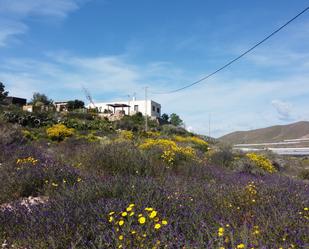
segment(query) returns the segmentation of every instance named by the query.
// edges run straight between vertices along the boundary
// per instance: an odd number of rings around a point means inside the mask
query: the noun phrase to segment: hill
[[[309,137],[309,121],[301,121],[287,125],[278,125],[265,128],[258,129],[247,131],[239,131],[228,134],[223,136],[219,138],[219,140],[233,144],[248,143],[274,142],[282,141],[286,139],[305,138]]]

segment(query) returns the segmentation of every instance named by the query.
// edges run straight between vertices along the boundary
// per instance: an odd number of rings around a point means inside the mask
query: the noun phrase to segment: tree
[[[173,112],[170,116],[170,123],[175,126],[181,126],[183,123],[182,119],[176,114],[174,113]]]
[[[46,106],[53,104],[53,100],[49,99],[45,94],[37,93],[38,92],[34,93],[32,98],[30,104],[37,106],[47,105]]]
[[[68,101],[67,106],[68,110],[71,111],[77,109],[79,109],[84,108],[85,104],[83,101],[75,99],[75,100]]]
[[[164,114],[163,113],[161,117],[164,121],[168,122],[169,120],[169,115],[165,113]]]
[[[1,104],[3,100],[8,96],[8,92],[6,90],[5,92],[5,87],[3,83],[1,81],[0,84],[0,102]]]

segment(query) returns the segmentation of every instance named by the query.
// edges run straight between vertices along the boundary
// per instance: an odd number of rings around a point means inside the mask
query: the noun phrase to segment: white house
[[[122,101],[105,102],[99,103],[94,103],[96,108],[98,108],[99,112],[104,113],[112,113],[116,114],[118,112],[122,112],[127,115],[133,115],[139,112],[152,118],[157,118],[161,116],[161,105],[158,103],[152,100],[136,100],[134,97],[132,100]],[[94,107],[91,103],[86,107],[90,108],[89,107],[93,108]]]

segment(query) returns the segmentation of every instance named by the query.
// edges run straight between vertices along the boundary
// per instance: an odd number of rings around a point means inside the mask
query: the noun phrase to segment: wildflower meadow
[[[283,169],[274,165],[271,156],[258,154],[237,154],[221,149],[220,143],[172,126],[153,126],[150,131],[146,132],[139,128],[139,123],[110,123],[106,121],[93,121],[73,119],[58,123],[37,127],[21,126],[2,120],[0,126],[0,248],[9,248],[32,249],[115,248],[158,249],[163,248],[178,249],[208,248],[215,249],[280,249],[309,248],[309,181],[285,174]]]

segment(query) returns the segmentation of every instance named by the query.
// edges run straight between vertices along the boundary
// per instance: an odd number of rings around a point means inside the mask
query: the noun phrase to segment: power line
[[[288,21],[283,25],[274,31],[269,35],[259,42],[247,50],[237,57],[227,63],[218,69],[213,72],[202,78],[183,87],[173,90],[165,92],[152,92],[152,94],[168,94],[175,93],[193,86],[209,78],[228,67],[229,66],[240,59],[253,50],[265,42],[269,39],[287,26],[307,11],[309,10],[309,6],[299,13],[294,17]]]

